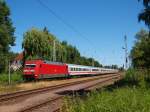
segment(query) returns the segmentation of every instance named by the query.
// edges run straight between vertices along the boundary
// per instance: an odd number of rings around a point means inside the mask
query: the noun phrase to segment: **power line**
[[[92,41],[87,38],[73,26],[67,22],[61,17],[57,14],[45,4],[40,0],[36,0],[39,4],[47,9],[49,13],[56,17],[56,18],[64,24],[73,31],[81,37],[87,41],[94,46],[95,46],[92,42],[90,42]],[[94,47],[92,48],[96,49]]]

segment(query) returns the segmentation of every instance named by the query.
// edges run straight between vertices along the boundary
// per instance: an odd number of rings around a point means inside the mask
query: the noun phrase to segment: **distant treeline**
[[[91,66],[93,65],[99,67],[103,66],[99,63],[99,62],[92,58],[89,58],[82,56],[81,55],[77,48],[69,44],[65,41],[60,42],[55,36],[48,31],[46,27],[42,30],[40,30],[36,28],[33,28],[25,33],[24,36],[23,45],[25,60],[28,59],[42,59],[51,61],[55,60],[54,59],[53,55],[55,54],[55,58],[56,58],[55,61],[67,63],[76,64],[86,65]],[[54,45],[55,47],[55,53],[54,52]]]
[[[88,58],[84,56],[81,55],[79,51],[76,47],[69,44],[65,41],[59,41],[53,34],[49,32],[47,28],[45,27],[44,29],[40,30],[36,28],[33,28],[24,33],[23,38],[24,36],[22,46],[24,55],[23,62],[28,59],[42,59],[52,61],[54,60],[60,62],[75,64],[85,65],[89,66],[93,66],[102,67],[102,66],[99,62],[92,58]],[[3,72],[8,72],[8,65],[10,61],[11,63],[18,54],[10,51],[11,46],[15,46],[15,43],[16,37],[14,36],[15,28],[12,23],[10,16],[10,10],[5,1],[1,0],[0,1],[0,73]],[[104,66],[107,68],[119,68],[115,65],[111,65],[113,66]],[[56,59],[52,59],[54,54],[56,55]],[[55,53],[54,52],[53,48],[55,43]]]
[[[92,58],[88,58],[80,55],[80,53],[77,48],[71,45],[70,45],[65,41],[61,42],[45,28],[43,30],[39,30],[35,28],[33,28],[25,33],[24,34],[24,39],[22,45],[22,47],[24,51],[24,60],[29,59],[37,59],[41,58],[45,60],[53,61],[53,55],[54,49],[53,51],[54,42],[55,40],[56,57],[56,61],[60,62],[78,64],[87,65],[91,66],[93,64],[92,63],[96,66],[102,66],[100,63]],[[15,29],[13,26],[10,16],[10,10],[5,1],[0,1],[0,45],[0,72],[8,72],[8,65],[9,61],[13,61],[14,59],[18,54],[10,51],[11,46],[15,46],[15,41],[16,37],[14,35]]]

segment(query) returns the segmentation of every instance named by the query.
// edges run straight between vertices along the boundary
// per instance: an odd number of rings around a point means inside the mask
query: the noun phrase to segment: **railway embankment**
[[[5,74],[4,76],[1,76],[1,78],[6,78],[1,80],[4,80],[4,82],[7,82],[7,83],[4,84],[3,82],[0,84],[0,94],[2,94],[14,92],[25,90],[37,89],[38,88],[50,86],[53,86],[61,84],[68,83],[72,82],[85,80],[93,78],[94,77],[77,77],[69,79],[57,79],[45,80],[37,81],[23,82],[19,83],[15,82],[14,84],[12,81],[12,84],[8,85],[8,79],[7,80],[8,76],[8,75]],[[17,82],[19,79],[19,81],[23,79],[18,78],[21,76],[19,75],[16,76]]]
[[[72,93],[76,93],[74,92],[85,90],[85,91],[89,90],[88,91],[95,88],[99,88],[100,86],[104,86],[109,85],[120,79],[120,74],[110,74],[108,75],[104,75],[92,77],[88,79],[77,81],[61,84],[53,86],[49,86],[37,89],[25,91],[22,91],[8,94],[4,94],[0,96],[0,110],[2,110],[4,112],[26,112],[30,111],[35,112],[33,111],[40,112],[44,112],[42,111],[48,112],[61,111],[62,98],[67,94],[71,92]],[[44,110],[41,109],[43,108]],[[48,110],[49,109],[51,110]]]
[[[129,69],[125,74],[124,78],[123,79],[116,82],[115,84],[96,91],[88,93],[89,94],[84,94],[84,98],[83,96],[76,95],[78,96],[70,96],[66,97],[66,98],[63,104],[64,104],[62,108],[62,112],[107,112],[149,112],[150,108],[150,72],[146,70],[137,70]]]

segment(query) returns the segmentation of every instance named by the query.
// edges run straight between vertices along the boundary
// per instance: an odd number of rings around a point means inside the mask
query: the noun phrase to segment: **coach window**
[[[78,71],[78,68],[76,68],[76,71]]]
[[[77,71],[79,71],[79,68],[77,68]]]
[[[75,71],[75,68],[73,68],[73,71]]]
[[[78,71],[78,68],[76,68],[76,71]]]
[[[73,68],[71,66],[70,70],[73,71]]]

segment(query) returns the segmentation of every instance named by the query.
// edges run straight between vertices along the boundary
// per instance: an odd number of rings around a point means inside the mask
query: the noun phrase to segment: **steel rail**
[[[56,85],[54,86],[50,86],[41,88],[35,89],[30,90],[22,91],[11,93],[0,95],[0,103],[2,103],[2,102],[17,98],[24,96],[36,94],[41,93],[48,91],[50,91],[61,88],[72,85],[83,83],[90,81],[96,80],[101,78],[105,78],[113,76],[117,76],[119,74],[115,74],[111,75],[102,75],[98,77],[95,78],[95,77],[91,79],[87,79],[85,80],[72,82],[63,84]]]
[[[18,112],[29,112],[33,111],[33,110],[41,107],[46,105],[47,103],[51,103],[58,100],[63,98],[63,96],[59,96],[57,97],[52,99],[38,104],[39,105],[34,105],[34,106],[23,109]],[[60,107],[59,107],[55,109],[54,110],[53,112],[57,111],[55,112],[57,112],[58,109],[59,111]]]
[[[58,96],[60,97],[57,97],[53,99],[49,100],[45,102],[43,102],[37,105],[32,106],[34,107],[29,107],[18,112],[29,112],[34,110],[35,109],[39,108],[43,106],[45,106],[45,104],[50,103],[51,103],[64,97],[62,96]],[[111,76],[111,77],[107,79],[102,81],[98,81],[98,82],[92,85],[86,87],[83,89],[87,89],[92,87],[98,84],[102,84],[109,81],[112,81],[113,79],[120,78],[120,75],[119,74],[115,76]],[[56,107],[58,108],[54,109],[55,110],[51,112],[59,112],[61,107]],[[106,77],[105,76],[105,78],[106,78]],[[97,79],[96,78],[96,80],[97,80]],[[94,81],[94,80],[93,79],[93,81]]]

